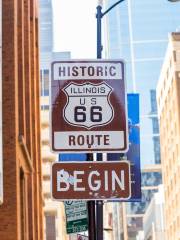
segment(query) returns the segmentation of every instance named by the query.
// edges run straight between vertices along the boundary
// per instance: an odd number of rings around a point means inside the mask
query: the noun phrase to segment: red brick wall
[[[0,207],[0,240],[43,240],[42,207],[42,178],[41,167],[40,144],[40,118],[39,89],[39,76],[38,33],[37,4],[36,0],[2,0],[3,39],[2,56],[3,60],[2,64],[3,92],[3,160],[4,164],[3,168],[4,174],[4,202]]]

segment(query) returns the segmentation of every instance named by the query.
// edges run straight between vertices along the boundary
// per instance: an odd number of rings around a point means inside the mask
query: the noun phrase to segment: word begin
[[[63,192],[67,191],[71,188],[73,188],[73,191],[85,191],[89,190],[94,192],[98,191],[102,188],[106,191],[113,190],[111,191],[116,191],[118,187],[121,191],[125,191],[125,171],[121,170],[117,173],[118,172],[114,170],[110,171],[106,170],[103,173],[103,177],[102,174],[98,170],[90,171],[87,175],[87,172],[81,170],[76,170],[70,175],[66,170],[65,173],[66,173],[64,176],[58,172],[57,173],[57,191]],[[89,189],[86,189],[85,183],[83,180],[85,174],[87,180],[88,186]],[[73,183],[69,181],[69,175],[73,179]]]

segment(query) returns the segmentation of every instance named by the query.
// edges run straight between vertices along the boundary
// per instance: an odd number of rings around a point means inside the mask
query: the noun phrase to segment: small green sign
[[[87,203],[84,201],[66,201],[64,202],[65,206],[66,220],[66,225],[67,233],[70,234],[74,233],[83,232],[88,230],[88,218],[87,207]]]

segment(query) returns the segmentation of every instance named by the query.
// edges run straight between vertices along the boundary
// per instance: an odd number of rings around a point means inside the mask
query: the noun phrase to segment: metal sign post
[[[95,206],[96,202],[94,201],[89,201],[87,202],[88,210],[88,226],[89,224],[88,232],[89,240],[96,240],[96,227],[97,229],[96,220],[96,214],[95,210],[96,204]],[[89,154],[91,153],[87,154],[87,161],[93,161],[93,154]]]
[[[120,0],[116,2],[107,9],[106,11],[102,12],[102,5],[103,1],[102,0],[98,0],[98,4],[96,8],[97,10],[96,14],[97,24],[97,58],[100,59],[102,58],[102,52],[103,48],[101,38],[101,21],[103,17],[104,16],[109,12],[116,6],[120,3],[124,1],[125,0]],[[97,220],[98,228],[96,232],[97,234],[97,239],[99,240],[103,240],[103,203],[102,201],[100,202],[101,201],[97,202],[97,207],[96,205],[97,211]],[[100,155],[99,157],[100,161],[102,160],[102,155],[103,154],[97,154]]]

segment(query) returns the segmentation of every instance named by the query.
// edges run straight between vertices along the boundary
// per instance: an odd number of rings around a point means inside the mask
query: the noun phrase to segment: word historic
[[[103,77],[104,76],[116,76],[117,73],[115,65],[111,66],[105,66],[107,65],[101,66],[78,66],[74,65],[76,66],[59,66],[59,74],[60,78],[62,75],[63,77],[68,76],[66,77],[73,76],[94,76],[94,75]]]
[[[118,62],[96,62],[88,63],[81,61],[83,62],[67,62],[69,63],[63,62],[54,62],[52,66],[53,66],[54,71],[52,76],[54,81],[55,80],[68,80],[66,79],[72,80],[77,79],[75,80],[86,79],[98,79],[96,80],[114,79],[112,80],[122,79],[123,69],[122,64]]]

